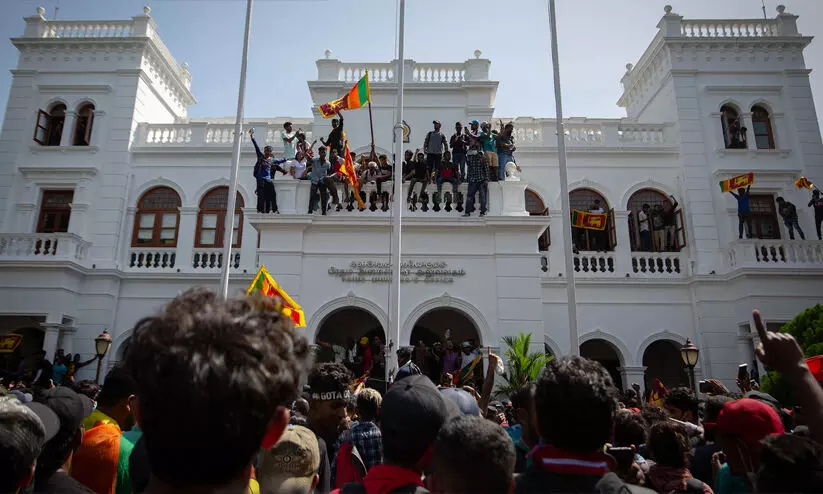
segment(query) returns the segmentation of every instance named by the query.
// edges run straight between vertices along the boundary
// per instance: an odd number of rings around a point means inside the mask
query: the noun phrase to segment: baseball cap
[[[84,419],[92,413],[94,407],[91,399],[72,390],[66,387],[58,387],[42,391],[35,401],[46,406],[56,414],[59,419],[62,432],[75,431],[80,428]]]
[[[759,442],[769,435],[785,433],[785,429],[779,416],[773,407],[763,402],[749,398],[743,398],[725,404],[719,414],[716,424],[716,430],[722,433],[741,437],[749,446],[759,450]]]
[[[44,426],[45,431],[44,442],[47,442],[53,438],[60,430],[60,422],[58,416],[53,411],[43,404],[35,402],[25,403],[24,406],[30,409],[40,419]]]
[[[433,124],[435,124],[440,125],[440,121],[438,120],[433,120]]]
[[[446,388],[441,390],[442,395],[454,403],[462,415],[480,416],[480,410],[477,401],[465,390],[457,388]]]
[[[460,415],[460,411],[453,401],[445,399],[429,378],[421,374],[415,374],[402,379],[394,383],[384,396],[380,411],[382,436],[388,441],[408,444],[410,449],[423,451],[433,443],[441,427],[449,418]]]
[[[262,492],[289,492],[293,491],[309,492],[320,464],[320,458],[318,442],[316,437],[312,431],[302,426],[289,426],[276,444],[262,455],[260,466],[257,471],[257,476],[260,483]]]
[[[476,120],[472,120],[470,123],[470,125],[479,125],[479,122]]]

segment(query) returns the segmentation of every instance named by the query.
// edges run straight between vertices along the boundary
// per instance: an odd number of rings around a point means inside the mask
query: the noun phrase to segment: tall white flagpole
[[[389,373],[397,368],[396,351],[399,347],[401,329],[400,306],[401,238],[402,208],[403,202],[402,175],[403,153],[403,103],[404,81],[404,44],[405,0],[399,0],[398,66],[396,72],[397,84],[396,119],[394,127],[394,169],[393,173],[394,189],[394,199],[392,205],[392,240],[391,247],[392,269],[392,282],[389,303],[390,307],[388,321],[387,337],[395,343],[392,347],[387,346],[387,354],[386,377],[388,382]]]
[[[250,26],[253,0],[247,0],[245,24],[245,30],[242,56],[237,110],[234,134],[232,164],[223,243],[221,286],[221,294],[224,299],[228,297],[229,276],[232,263],[231,258],[235,220],[235,213],[240,154],[240,149],[242,138],[242,120],[244,112],[244,104],[249,43],[250,37]]]
[[[559,174],[561,193],[561,213],[564,243],[565,273],[567,285],[567,300],[569,325],[570,355],[579,355],[579,341],[577,320],[575,283],[573,265],[573,252],[571,234],[571,214],[568,184],[567,161],[562,105],[560,74],[558,48],[555,0],[549,0],[549,14],[554,85],[556,112],[557,137],[559,168]]]

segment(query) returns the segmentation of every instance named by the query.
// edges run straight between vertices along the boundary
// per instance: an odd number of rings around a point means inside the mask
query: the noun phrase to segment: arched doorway
[[[580,344],[580,355],[591,360],[595,360],[605,367],[611,376],[616,387],[621,390],[623,389],[622,381],[619,370],[622,365],[619,352],[612,344],[605,340],[599,339],[593,339]]]
[[[530,216],[549,216],[549,212],[543,201],[538,194],[531,189],[528,188],[524,191],[526,208]],[[538,252],[548,252],[551,243],[549,227],[547,227],[538,239]]]
[[[672,203],[671,198],[656,189],[644,188],[634,193],[628,200],[628,219],[631,247],[631,251],[680,251],[685,244],[685,239],[683,231],[682,210],[676,210],[677,204]],[[647,222],[643,229],[650,231],[648,239],[644,241],[641,235],[640,214],[644,205],[648,205]],[[671,217],[667,217],[670,211],[674,211]],[[674,223],[669,225],[669,219],[673,219]]]
[[[587,188],[579,188],[569,192],[570,205],[571,209],[570,214],[575,210],[594,213],[607,214],[606,221],[606,228],[602,230],[594,230],[572,226],[572,237],[575,248],[580,251],[613,251],[616,243],[616,235],[614,227],[614,213],[605,197],[595,190]]]
[[[380,357],[380,345],[386,342],[384,330],[378,319],[370,311],[357,307],[345,307],[334,311],[322,320],[315,337],[316,348],[315,359],[317,363],[338,361],[347,362],[346,350],[354,347],[362,337],[367,336],[375,365],[370,376],[375,377],[384,377],[384,357]],[[362,370],[362,366],[349,365],[350,369],[358,375]],[[357,357],[362,357],[359,345],[357,351]]]
[[[410,336],[410,345],[414,346],[413,360],[435,383],[440,381],[443,368],[442,359],[442,353],[450,341],[458,353],[458,367],[462,356],[466,354],[462,349],[468,342],[468,354],[482,347],[482,340],[475,322],[461,310],[451,307],[441,307],[430,310],[421,316],[415,323]],[[470,380],[476,383],[481,383],[483,378],[483,365],[477,365]]]
[[[689,386],[688,378],[685,372],[680,353],[680,345],[673,340],[656,340],[648,346],[643,354],[643,364],[646,368],[644,380],[645,380],[645,389],[651,389],[655,379],[659,379],[668,388],[683,386]]]

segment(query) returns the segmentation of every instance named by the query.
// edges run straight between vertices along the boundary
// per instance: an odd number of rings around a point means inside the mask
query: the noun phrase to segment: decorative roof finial
[[[188,71],[189,67],[189,66],[188,62],[183,62],[181,66],[181,67],[184,71]]]
[[[627,72],[628,72],[632,70],[633,69],[633,65],[632,63],[628,63],[625,65]]]
[[[326,49],[324,53],[326,59],[330,59],[331,55],[332,55],[332,51],[330,49]]]
[[[149,15],[151,11],[151,7],[147,5],[143,7],[143,9],[144,15],[148,16]]]
[[[670,5],[665,5],[664,7],[664,11],[666,15],[668,15],[672,13],[672,6]]]
[[[44,17],[46,10],[44,7],[40,6],[38,6],[36,10],[37,14],[41,17]]]
[[[786,9],[785,5],[778,5],[776,9],[779,15],[780,14],[784,14]]]
[[[481,50],[477,49],[474,51],[474,55],[476,59],[479,59],[482,54]]]

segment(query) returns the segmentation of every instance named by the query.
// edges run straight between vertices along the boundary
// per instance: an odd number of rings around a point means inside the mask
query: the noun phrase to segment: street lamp
[[[686,343],[681,347],[680,352],[683,363],[688,369],[691,387],[697,392],[695,382],[694,370],[699,358],[699,349],[691,343],[690,339],[687,338]]]
[[[100,378],[102,362],[103,357],[107,354],[112,343],[111,335],[105,330],[95,338],[95,349],[98,360],[95,383],[99,383]]]

